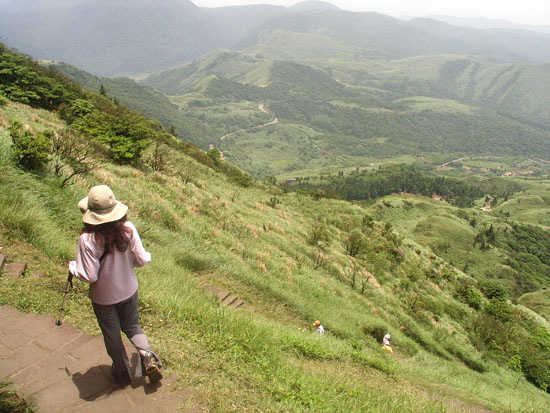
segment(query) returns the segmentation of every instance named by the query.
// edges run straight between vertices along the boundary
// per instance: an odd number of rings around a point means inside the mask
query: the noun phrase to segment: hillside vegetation
[[[472,57],[451,55],[418,57],[388,61],[364,60],[353,51],[324,40],[317,35],[275,31],[268,34],[255,46],[243,53],[220,51],[209,53],[189,64],[149,76],[139,82],[163,92],[189,118],[193,118],[205,133],[190,136],[190,140],[205,149],[211,144],[218,146],[229,160],[257,176],[278,175],[297,170],[336,167],[366,166],[392,157],[409,156],[435,163],[445,155],[447,160],[472,155],[522,156],[540,159],[550,154],[548,127],[550,116],[545,109],[549,84],[544,65],[498,65]],[[307,48],[320,58],[308,57]],[[271,117],[257,108],[261,105]]]
[[[0,4],[0,39],[9,39],[10,45],[26,52],[39,59],[52,59],[71,63],[91,73],[112,76],[132,76],[162,70],[188,62],[206,53],[219,49],[241,50],[264,42],[266,32],[286,31],[296,33],[296,37],[315,37],[328,41],[327,46],[344,44],[341,55],[355,50],[355,55],[362,58],[391,59],[444,53],[483,55],[501,63],[537,63],[548,62],[550,57],[550,37],[536,33],[501,30],[477,30],[454,26],[428,19],[418,19],[408,22],[376,13],[358,13],[341,10],[319,1],[290,7],[255,5],[235,7],[202,8],[187,0],[135,0],[130,4],[124,0],[80,0],[71,2],[58,0],[23,1],[3,0]],[[304,57],[313,55],[310,50]]]
[[[183,386],[195,386],[195,398],[211,411],[358,411],[427,412],[479,410],[536,412],[545,410],[548,403],[550,332],[546,319],[510,299],[510,286],[517,274],[512,265],[503,283],[499,274],[473,272],[455,264],[449,252],[456,245],[450,234],[474,242],[475,234],[467,218],[476,217],[476,229],[482,236],[474,252],[485,265],[490,257],[527,247],[523,256],[529,263],[543,266],[539,277],[525,291],[534,292],[545,280],[548,240],[536,230],[420,196],[402,200],[385,199],[369,207],[340,200],[284,192],[269,183],[260,183],[220,158],[217,149],[206,153],[173,137],[159,125],[100,95],[85,92],[64,77],[2,47],[0,65],[0,246],[9,259],[28,259],[30,270],[41,269],[47,274],[41,279],[0,280],[0,304],[10,304],[23,311],[56,314],[65,283],[66,261],[73,258],[82,218],[76,204],[94,184],[108,184],[129,208],[130,214],[154,260],[138,271],[142,324],[170,373],[177,375]],[[77,284],[70,294],[64,320],[92,334],[100,334],[92,316],[85,285]],[[233,292],[256,310],[230,310],[204,294],[200,286],[205,281]],[[393,213],[419,222],[418,239],[387,221],[398,222]],[[394,356],[380,349],[380,338],[389,331],[393,338]],[[541,255],[534,254],[520,235],[541,240]],[[328,334],[318,337],[310,325],[315,318],[321,320]],[[505,230],[517,234],[515,247],[502,234]],[[421,241],[423,235],[447,244],[441,246]],[[438,210],[440,220],[425,221]],[[84,159],[70,151],[75,146]]]

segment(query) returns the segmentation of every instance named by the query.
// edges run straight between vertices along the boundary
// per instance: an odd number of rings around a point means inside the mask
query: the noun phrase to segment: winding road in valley
[[[223,140],[228,137],[237,133],[262,127],[265,127],[270,125],[277,124],[279,121],[277,117],[275,116],[274,115],[272,120],[264,124],[241,129],[237,130],[238,131],[231,132],[220,137],[220,140]],[[270,112],[266,110],[264,104],[259,104],[258,109],[262,112],[268,114],[270,114]]]
[[[465,157],[457,159],[456,159],[443,164],[438,166],[439,168],[448,166],[449,164],[460,161],[466,159]]]

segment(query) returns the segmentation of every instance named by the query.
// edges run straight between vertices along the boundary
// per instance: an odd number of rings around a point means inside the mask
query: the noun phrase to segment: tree
[[[343,242],[343,245],[346,251],[346,253],[352,257],[355,257],[359,255],[364,252],[368,244],[367,238],[365,236],[360,230],[356,229],[350,232],[347,237]]]
[[[207,152],[207,154],[214,163],[214,164],[218,165],[221,159],[221,154],[219,150],[220,149],[214,148]]]
[[[65,130],[51,135],[51,145],[50,156],[55,176],[61,179],[61,188],[70,183],[71,179],[76,176],[84,176],[97,167],[98,163],[91,157],[92,147],[84,138],[78,136],[69,130]]]

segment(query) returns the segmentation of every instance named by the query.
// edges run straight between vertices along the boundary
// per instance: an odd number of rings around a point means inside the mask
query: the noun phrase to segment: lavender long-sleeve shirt
[[[82,233],[79,238],[76,260],[69,262],[69,271],[76,277],[84,282],[90,283],[89,296],[92,302],[102,305],[109,305],[121,302],[129,298],[137,291],[138,284],[133,268],[142,266],[151,261],[151,255],[144,248],[136,228],[131,222],[127,221],[125,225],[132,230],[130,242],[126,251],[122,252],[115,248],[113,252],[106,255],[100,264],[99,260],[104,251],[103,242],[96,239],[93,233]]]

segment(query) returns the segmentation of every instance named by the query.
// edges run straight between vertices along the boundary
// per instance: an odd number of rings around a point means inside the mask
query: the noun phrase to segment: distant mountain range
[[[550,25],[529,25],[516,23],[506,20],[482,18],[469,18],[452,16],[442,15],[433,15],[427,17],[453,25],[483,30],[484,29],[510,29],[528,31],[550,34]]]
[[[37,58],[64,61],[92,73],[111,76],[150,73],[188,62],[206,53],[220,48],[239,50],[251,47],[270,37],[270,33],[280,31],[323,36],[330,41],[344,42],[347,48],[355,48],[360,57],[392,59],[430,54],[456,53],[488,56],[498,62],[525,63],[550,62],[550,35],[506,30],[479,30],[456,26],[430,19],[414,19],[408,22],[375,13],[360,13],[345,11],[325,2],[307,1],[289,8],[279,6],[259,5],[212,8],[200,8],[188,0],[54,0],[0,0],[0,37],[5,43]]]

